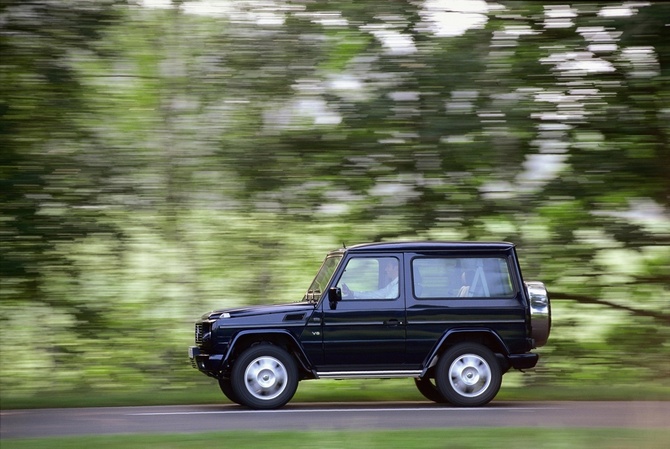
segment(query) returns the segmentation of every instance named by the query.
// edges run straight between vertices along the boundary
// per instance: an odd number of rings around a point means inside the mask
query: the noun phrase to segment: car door
[[[342,300],[333,305],[326,300],[322,302],[322,321],[324,356],[324,366],[319,370],[374,370],[399,368],[404,364],[405,344],[405,304],[402,254],[366,254],[350,256],[334,284],[343,292]],[[397,270],[395,286],[389,274],[389,264],[395,264]]]

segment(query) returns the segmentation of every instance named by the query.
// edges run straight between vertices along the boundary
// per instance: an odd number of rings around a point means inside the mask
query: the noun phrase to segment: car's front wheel
[[[439,390],[448,402],[457,406],[481,406],[487,404],[498,394],[502,381],[502,371],[494,353],[485,346],[475,343],[461,343],[450,348],[441,356],[436,367],[436,383]]]
[[[239,399],[239,403],[254,409],[275,409],[284,405],[294,396],[298,383],[298,370],[294,358],[285,350],[275,345],[264,343],[250,347],[239,356],[233,366],[231,374],[231,384],[235,398]]]
[[[237,398],[233,389],[231,380],[227,378],[219,378],[218,381],[220,388],[222,392],[230,401],[240,405],[240,401]]]

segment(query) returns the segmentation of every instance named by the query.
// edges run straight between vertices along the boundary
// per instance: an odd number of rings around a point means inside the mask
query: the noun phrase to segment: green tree
[[[24,388],[87,386],[99,388],[173,383],[183,385],[191,378],[183,353],[191,337],[190,319],[211,307],[299,298],[323,251],[339,244],[389,239],[501,239],[517,242],[527,277],[546,281],[556,305],[556,332],[546,350],[550,383],[559,371],[579,380],[596,378],[636,354],[643,342],[667,339],[670,250],[668,158],[668,6],[597,3],[568,6],[527,2],[492,4],[475,15],[478,25],[457,36],[447,35],[436,20],[453,7],[446,2],[287,2],[272,8],[257,2],[232,2],[220,17],[190,14],[198,2],[174,1],[168,9],[149,9],[136,2],[96,2],[80,0],[66,4],[46,1],[3,3],[0,37],[0,139],[3,347],[29,343],[35,359],[24,361],[3,354],[3,387]],[[668,371],[663,344],[639,359],[639,373],[619,369],[622,379],[647,379]],[[151,329],[157,320],[170,329],[158,342]],[[50,320],[32,320],[36,306]],[[39,330],[48,338],[30,340]],[[287,261],[288,247],[297,260]]]

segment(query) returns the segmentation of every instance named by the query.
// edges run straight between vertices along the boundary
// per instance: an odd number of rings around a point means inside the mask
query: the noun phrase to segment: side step
[[[381,371],[340,371],[320,372],[316,372],[317,378],[330,379],[363,379],[410,378],[412,377],[417,378],[422,374],[422,370],[385,370]]]

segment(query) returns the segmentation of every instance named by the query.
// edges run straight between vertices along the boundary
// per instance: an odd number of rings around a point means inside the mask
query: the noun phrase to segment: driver
[[[394,259],[388,259],[385,264],[384,270],[386,274],[386,279],[390,279],[387,285],[380,289],[369,291],[352,291],[344,282],[342,285],[342,293],[345,298],[364,299],[390,299],[398,297],[398,262]]]

